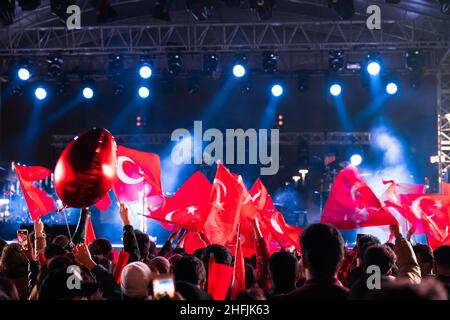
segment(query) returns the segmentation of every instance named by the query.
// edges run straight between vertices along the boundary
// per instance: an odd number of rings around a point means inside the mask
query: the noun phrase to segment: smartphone
[[[174,277],[170,274],[163,274],[154,277],[152,282],[153,286],[153,298],[157,300],[158,300],[165,297],[172,298],[174,297],[175,293]]]
[[[26,251],[27,250],[29,245],[28,242],[28,230],[26,229],[19,229],[18,231],[17,229],[17,234],[18,242],[22,250]]]

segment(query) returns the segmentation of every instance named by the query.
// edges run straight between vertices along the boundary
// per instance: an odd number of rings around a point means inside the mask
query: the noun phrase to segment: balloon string
[[[70,240],[71,243],[72,241],[72,237],[69,226],[67,217],[66,212],[65,210],[63,211],[66,225],[68,233]]]

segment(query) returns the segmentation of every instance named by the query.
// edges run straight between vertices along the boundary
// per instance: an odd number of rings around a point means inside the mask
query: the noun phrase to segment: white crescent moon
[[[351,190],[351,194],[353,201],[356,201],[356,194],[358,190],[361,186],[362,184],[359,182],[358,182],[352,186]]]
[[[414,200],[411,206],[411,209],[414,214],[418,219],[422,219],[422,210],[420,206],[422,199],[428,198],[425,196],[421,196]]]
[[[178,210],[175,210],[170,212],[165,216],[164,220],[165,219],[167,221],[172,221],[172,215]]]
[[[252,198],[252,201],[256,201],[256,199],[260,197],[261,193],[262,193],[260,189]]]
[[[223,190],[224,194],[223,195],[225,198],[227,191],[227,189],[225,185],[221,180],[216,178],[215,180],[214,178],[214,184],[216,184],[220,186]]]
[[[280,234],[283,234],[284,233],[280,226],[276,220],[276,214],[273,214],[270,221],[271,221],[272,227],[273,225],[274,230]]]
[[[136,165],[136,164],[133,160],[128,157],[124,156],[119,156],[117,159],[117,175],[120,180],[125,183],[131,185],[141,183],[144,179],[144,177],[136,178],[132,178],[130,177],[124,172],[123,165],[126,162],[130,162]]]

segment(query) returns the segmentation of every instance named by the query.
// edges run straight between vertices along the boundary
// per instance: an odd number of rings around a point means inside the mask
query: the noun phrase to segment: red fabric
[[[237,295],[246,289],[245,282],[245,264],[244,257],[239,237],[238,237],[236,254],[235,255],[235,260],[234,264],[233,277],[231,295],[231,299],[236,299]]]
[[[41,217],[51,212],[56,210],[55,200],[44,191],[33,184],[36,181],[44,179],[51,175],[51,171],[43,167],[35,166],[28,167],[14,164],[14,167],[31,217],[34,222]]]
[[[223,164],[219,163],[217,166],[217,170],[214,182],[212,188],[210,198],[208,205],[208,215],[204,225],[204,234],[211,244],[225,245],[234,239],[236,235],[237,225],[240,217],[241,199],[243,192],[242,187],[235,178]]]
[[[148,206],[151,210],[155,210],[163,204],[164,198],[162,191],[160,178],[161,174],[160,169],[160,159],[158,155],[151,153],[144,152],[128,148],[121,146],[117,146],[117,173],[118,181],[114,184],[113,189],[117,197],[120,202],[131,202],[147,198]]]
[[[46,262],[45,256],[43,252],[39,252],[37,256],[38,260],[40,265],[43,266],[47,263]]]
[[[126,251],[122,250],[119,255],[118,260],[114,269],[113,274],[115,280],[118,285],[120,284],[122,272],[124,268],[128,263],[129,258],[129,254]]]
[[[441,193],[444,195],[450,195],[450,183],[442,182],[441,185]]]
[[[211,256],[209,261],[208,272],[208,293],[212,296],[213,300],[225,300],[232,280],[233,272],[233,267],[227,265],[216,263],[214,256]]]
[[[302,231],[302,228],[291,226],[286,223],[281,213],[278,212],[264,184],[258,179],[250,191],[254,203],[260,214],[259,216],[261,232],[262,232],[268,243],[270,252],[277,251],[277,247],[274,243],[276,242],[285,249],[294,246],[300,251],[299,238]]]
[[[421,229],[425,232],[429,245],[433,250],[442,245],[450,245],[450,236],[449,232],[450,220],[450,197],[445,195],[435,194],[420,194],[416,195],[401,195],[401,200],[404,206],[409,206],[410,210],[404,212],[410,213],[406,217],[410,223],[416,227],[416,229]]]
[[[335,180],[321,218],[321,223],[329,223],[339,229],[354,229],[363,227],[399,224],[394,217],[382,204],[359,174],[358,170],[353,166],[349,166],[338,173]]]
[[[201,232],[203,228],[207,213],[208,205],[211,189],[211,183],[200,172],[196,172],[189,178],[171,198],[167,198],[164,206],[157,210],[148,213],[147,217],[155,219],[160,221],[173,223],[186,229]]]
[[[112,203],[112,201],[109,195],[109,191],[102,199],[95,204],[96,208],[101,211],[107,211],[110,206]]]
[[[198,249],[205,248],[208,246],[205,242],[197,232],[186,231],[187,233],[184,240],[184,250],[185,250],[187,254],[192,254]]]
[[[86,236],[85,241],[86,245],[88,245],[96,239],[96,238],[92,223],[91,218],[89,215],[87,219],[86,232]]]

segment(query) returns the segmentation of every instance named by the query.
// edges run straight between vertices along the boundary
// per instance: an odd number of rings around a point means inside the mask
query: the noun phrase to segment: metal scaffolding
[[[280,132],[280,145],[296,146],[302,143],[306,142],[310,145],[370,145],[370,133],[366,132]],[[116,144],[134,147],[156,145],[168,145],[171,141],[171,135],[168,133],[160,133],[156,134],[141,134],[115,135]],[[56,148],[63,148],[75,137],[72,135],[52,135],[52,146]]]
[[[0,56],[23,55],[42,55],[54,52],[77,55],[82,54],[102,54],[122,52],[133,53],[165,53],[171,50],[194,53],[207,51],[224,52],[247,51],[259,51],[275,49],[279,52],[291,51],[298,52],[336,49],[347,50],[361,50],[366,51],[371,49],[396,51],[408,48],[427,49],[447,49],[450,44],[450,26],[448,22],[429,19],[416,20],[384,21],[381,30],[369,30],[366,25],[366,21],[337,21],[270,23],[250,23],[154,25],[122,26],[106,26],[86,27],[79,30],[68,30],[64,27],[5,29],[0,31]]]
[[[438,149],[438,155],[437,159],[439,166],[439,182],[441,182],[448,175],[448,171],[450,167],[450,55],[448,51],[441,64],[437,76],[437,115],[438,119],[437,123]]]

